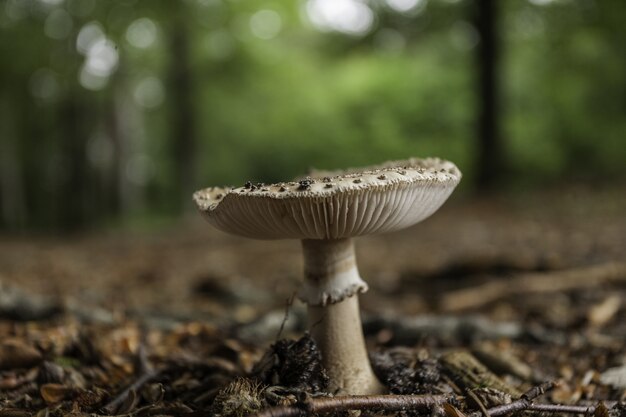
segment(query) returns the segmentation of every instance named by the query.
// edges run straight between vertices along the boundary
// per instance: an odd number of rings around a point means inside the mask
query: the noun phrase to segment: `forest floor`
[[[120,415],[237,416],[280,405],[312,410],[326,387],[317,349],[306,336],[296,344],[278,339],[301,339],[306,329],[306,308],[293,297],[300,279],[302,263],[300,243],[289,241],[256,241],[225,235],[192,215],[167,230],[143,232],[110,231],[70,237],[0,237],[0,416]],[[393,394],[422,395],[427,404],[412,410],[403,403],[402,415],[503,415],[495,407],[507,403],[537,414],[540,407],[527,398],[541,393],[536,403],[562,411],[571,416],[586,409],[592,416],[626,415],[626,193],[617,188],[572,187],[479,198],[455,198],[424,223],[397,233],[356,239],[358,267],[371,289],[361,296],[364,327],[375,371]],[[375,404],[379,413],[397,414],[388,401]],[[333,403],[328,410],[338,416],[352,405]],[[519,395],[534,387],[542,388],[525,396]],[[367,405],[361,415],[371,413]]]

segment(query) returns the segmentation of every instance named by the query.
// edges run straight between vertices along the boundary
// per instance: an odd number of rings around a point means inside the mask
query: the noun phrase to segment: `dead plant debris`
[[[388,395],[344,397],[328,391],[328,380],[314,341],[304,332],[307,326],[301,303],[290,304],[287,322],[283,306],[275,303],[292,295],[299,277],[298,249],[279,243],[244,242],[192,228],[178,235],[148,238],[79,238],[75,243],[0,239],[0,417],[123,416],[227,417],[352,416],[359,409],[362,416],[389,415],[404,417],[433,416],[457,417],[543,415],[615,417],[626,416],[626,272],[623,256],[626,251],[626,206],[609,212],[602,206],[586,208],[586,222],[579,222],[580,213],[529,211],[510,211],[492,203],[448,210],[413,230],[387,237],[364,239],[359,251],[364,275],[377,291],[363,295],[364,329],[376,375],[390,391]]]

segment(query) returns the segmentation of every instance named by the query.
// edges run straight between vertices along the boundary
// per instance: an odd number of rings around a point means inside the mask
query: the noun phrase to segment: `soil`
[[[329,395],[314,342],[306,337],[305,307],[294,298],[302,268],[300,244],[292,241],[255,241],[222,234],[192,214],[166,231],[101,231],[73,237],[0,237],[0,416],[88,414],[109,415],[241,415],[279,405],[298,405],[307,396]],[[539,192],[513,192],[496,196],[454,198],[429,220],[401,232],[356,240],[359,268],[371,291],[361,296],[364,326],[373,364],[379,377],[394,394],[457,395],[458,401],[445,408],[399,413],[463,415],[515,401],[524,392],[545,381],[559,382],[537,401],[547,404],[592,405],[597,415],[621,415],[626,397],[626,199],[623,188],[570,187]]]

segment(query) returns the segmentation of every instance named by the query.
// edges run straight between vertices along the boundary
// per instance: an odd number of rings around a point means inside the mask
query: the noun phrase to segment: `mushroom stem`
[[[338,240],[303,240],[303,249],[305,261],[305,281],[300,296],[308,305],[308,314],[310,331],[322,353],[323,364],[330,377],[330,390],[335,393],[355,395],[384,393],[385,389],[375,376],[369,361],[360,318],[358,294],[367,290],[367,286],[358,273],[355,260],[353,243],[351,239]]]
[[[298,296],[309,305],[325,305],[337,303],[355,294],[368,291],[368,286],[360,277],[356,264],[353,241],[349,238],[329,240],[316,240],[306,239],[302,241],[304,260],[304,271],[305,279]]]
[[[323,363],[330,379],[330,391],[337,394],[357,395],[380,394],[386,391],[374,374],[370,364],[364,339],[359,312],[358,296],[355,295],[341,302],[324,307],[320,306],[309,306],[308,311],[310,332],[321,350]]]

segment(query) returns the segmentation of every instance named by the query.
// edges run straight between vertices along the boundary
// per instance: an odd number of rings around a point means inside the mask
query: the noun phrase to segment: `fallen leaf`
[[[598,304],[591,307],[588,312],[587,317],[590,324],[595,327],[601,327],[608,323],[616,314],[620,310],[622,303],[621,295],[611,295]]]
[[[11,408],[6,408],[1,410],[0,411],[0,417],[30,417],[30,413],[28,411],[24,410],[17,409]]]
[[[139,398],[137,395],[136,391],[131,389],[124,400],[115,411],[117,415],[118,414],[127,414],[135,409],[135,408],[139,402]]]
[[[610,368],[603,372],[600,376],[600,380],[603,384],[612,386],[613,388],[620,389],[626,389],[626,365],[618,367]]]
[[[108,397],[108,393],[105,391],[96,387],[92,390],[78,390],[80,391],[75,400],[75,402],[82,408],[80,409],[90,408],[98,404],[102,403],[104,399]]]
[[[42,361],[42,355],[38,350],[18,340],[12,339],[3,341],[0,345],[0,369],[10,369],[29,368],[36,365]]]
[[[49,404],[55,404],[60,402],[67,398],[67,397],[72,391],[72,389],[60,384],[53,383],[49,383],[41,386],[40,391],[42,398]]]
[[[593,416],[596,417],[609,417],[609,411],[608,409],[603,402],[600,402],[596,408],[595,409]]]
[[[36,413],[35,417],[49,417],[49,410],[47,407],[41,410]]]
[[[143,388],[141,392],[143,398],[148,404],[152,404],[157,403],[162,401],[165,393],[165,390],[162,384],[158,383],[150,384]]]
[[[452,405],[448,403],[443,404],[444,413],[445,412],[447,417],[467,417],[466,414],[465,414]]]

